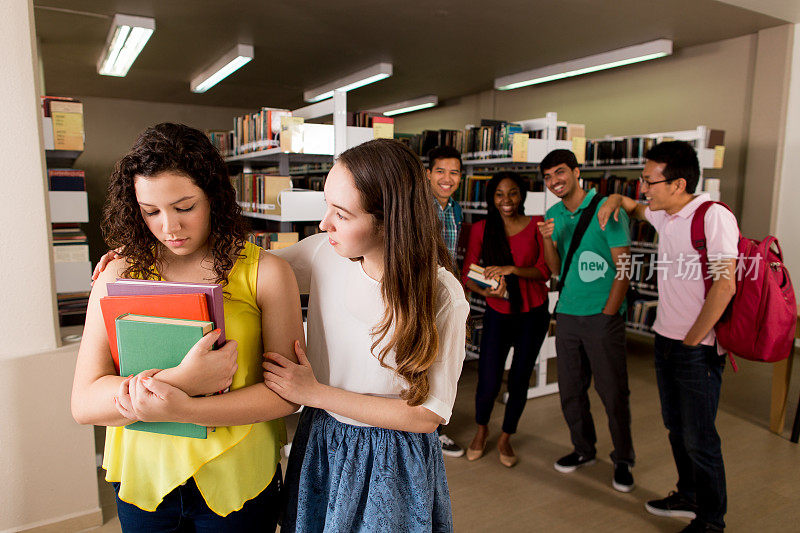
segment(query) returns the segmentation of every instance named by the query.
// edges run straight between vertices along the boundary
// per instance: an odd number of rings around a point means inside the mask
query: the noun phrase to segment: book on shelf
[[[628,306],[626,325],[630,328],[647,332],[651,332],[656,317],[658,300],[647,300],[639,299],[634,301],[632,305]]]
[[[293,116],[289,109],[262,107],[259,111],[241,116],[234,117],[233,122],[232,151],[235,155],[281,147],[280,137],[282,125],[281,118]]]
[[[205,294],[209,313],[209,318],[217,328],[221,329],[221,334],[215,346],[220,347],[226,342],[223,297],[223,288],[217,284],[161,281],[118,278],[115,282],[107,283],[106,287],[108,296],[124,296],[200,293]]]
[[[372,118],[373,135],[375,139],[381,138],[394,139],[394,118],[382,116],[377,116]]]
[[[210,313],[205,293],[187,293],[185,294],[137,295],[123,296],[107,296],[100,299],[100,304],[112,358],[116,367],[119,371],[119,357],[116,327],[116,319],[122,315],[129,314],[178,319],[187,319],[205,321],[210,321]]]
[[[497,120],[481,119],[481,125],[465,128],[464,143],[462,152],[465,159],[484,159],[507,158],[512,156],[513,137],[515,133],[524,133],[520,124]]]
[[[57,299],[58,313],[60,318],[67,316],[78,315],[85,315],[90,295],[90,291],[81,291],[79,292],[63,292],[57,294]]]
[[[293,186],[291,177],[285,176],[278,176],[259,172],[257,173],[241,173],[230,178],[236,193],[236,199],[245,211],[263,214],[281,215],[281,210],[278,197],[282,191],[289,189]]]
[[[222,157],[227,157],[235,154],[233,146],[234,146],[234,130],[206,130],[205,132],[214,146]]]
[[[83,104],[77,99],[44,99],[45,116],[51,119],[53,138],[53,149],[58,150],[83,151],[84,147],[84,133]]]
[[[85,174],[83,170],[67,168],[47,168],[49,191],[86,191]]]
[[[620,194],[638,200],[645,198],[641,190],[641,185],[638,179],[629,179],[622,176],[611,175],[607,176],[602,176],[596,179],[583,176],[579,179],[580,186],[587,191],[595,189],[599,195],[604,197],[613,194]]]
[[[178,366],[186,354],[200,339],[215,327],[211,321],[177,319],[128,314],[115,318],[115,323],[119,355],[120,375],[128,377],[153,368],[164,369]],[[207,438],[207,428],[194,424],[175,422],[146,422],[138,421],[125,426],[126,429],[195,438]]]
[[[491,178],[489,175],[472,175],[467,177],[459,188],[452,196],[457,202],[461,203],[463,207],[472,208],[485,208],[485,193],[486,185]]]
[[[299,232],[278,232],[254,231],[248,235],[247,240],[259,246],[264,249],[273,250],[284,248],[296,244],[299,240]]]

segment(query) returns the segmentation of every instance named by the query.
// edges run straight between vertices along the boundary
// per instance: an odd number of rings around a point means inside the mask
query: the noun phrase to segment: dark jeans
[[[508,376],[507,388],[509,397],[506,407],[502,430],[507,433],[512,434],[516,432],[518,423],[527,401],[527,393],[531,377],[539,351],[548,329],[550,316],[546,303],[527,312],[504,314],[487,307],[483,322],[483,333],[479,363],[479,374],[476,395],[476,422],[481,425],[488,424],[493,406],[501,387],[505,364],[510,348],[514,347],[512,363]]]
[[[678,473],[677,491],[698,505],[697,518],[705,523],[719,527],[725,527],[723,518],[727,508],[726,484],[720,438],[715,427],[715,421],[720,395],[721,381],[725,358],[718,355],[715,348],[710,346],[689,347],[679,341],[656,335],[655,344],[655,366],[662,408],[662,415],[665,426],[669,432],[669,439]]]
[[[631,422],[625,341],[625,327],[623,318],[619,314],[611,315],[600,314],[585,316],[580,316],[558,313],[556,324],[556,341],[558,380],[562,411],[568,426],[575,451],[583,457],[594,457],[596,453],[596,434],[587,392],[593,375],[596,390],[605,408],[614,449],[610,457],[615,463],[620,462],[633,466],[635,459],[631,433]]]
[[[280,510],[281,468],[279,464],[277,470],[271,482],[259,495],[245,503],[242,509],[235,511],[224,517],[218,515],[208,508],[193,478],[166,495],[155,511],[148,512],[119,499],[119,483],[112,483],[117,494],[117,508],[123,533],[154,532],[185,532],[208,533],[233,531],[252,532],[275,532]]]

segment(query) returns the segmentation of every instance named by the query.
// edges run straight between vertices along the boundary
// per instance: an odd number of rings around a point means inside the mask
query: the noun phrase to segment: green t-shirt
[[[575,253],[556,308],[557,312],[571,315],[584,316],[601,313],[607,301],[616,273],[616,267],[611,254],[611,248],[617,247],[630,246],[629,219],[624,210],[620,210],[619,222],[612,218],[608,221],[605,231],[601,229],[596,214],[592,219]],[[583,210],[588,206],[596,191],[590,190],[576,212],[570,212],[561,201],[547,210],[546,218],[554,218],[554,228],[553,239],[562,262],[561,269],[563,273],[565,259],[575,230]],[[624,299],[619,312],[624,313],[627,306]],[[607,200],[603,198],[598,205],[598,209]]]

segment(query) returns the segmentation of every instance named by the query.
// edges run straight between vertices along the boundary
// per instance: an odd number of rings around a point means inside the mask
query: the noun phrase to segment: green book
[[[213,322],[155,317],[130,314],[124,314],[115,319],[121,376],[135,375],[143,371],[155,368],[164,369],[178,366],[186,354],[198,340],[213,329]],[[175,422],[148,422],[138,421],[126,426],[126,429],[203,439],[207,438],[207,428],[196,424]]]

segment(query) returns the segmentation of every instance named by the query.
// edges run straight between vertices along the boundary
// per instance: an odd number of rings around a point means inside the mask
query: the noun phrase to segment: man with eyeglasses
[[[538,224],[543,237],[545,258],[551,271],[561,275],[560,292],[556,310],[556,342],[558,381],[562,409],[574,449],[554,463],[554,468],[561,473],[570,473],[581,467],[595,462],[597,440],[587,392],[593,375],[596,389],[605,408],[614,449],[610,456],[615,466],[611,486],[620,492],[630,492],[635,487],[631,471],[635,458],[631,433],[631,422],[625,340],[625,299],[630,280],[624,258],[630,256],[630,236],[627,218],[624,214],[602,231],[595,216],[595,208],[607,200],[596,199],[597,190],[586,192],[579,185],[580,171],[576,157],[571,151],[560,149],[551,152],[539,163],[545,186],[562,201],[548,209],[545,222]],[[577,247],[571,250],[574,240]]]
[[[677,491],[662,499],[647,502],[646,510],[654,515],[686,517],[693,519],[684,532],[723,531],[727,501],[725,477],[720,438],[715,425],[725,358],[716,347],[714,327],[735,293],[735,270],[739,232],[735,216],[721,205],[712,205],[705,214],[704,223],[710,272],[716,273],[707,296],[703,276],[699,269],[687,269],[686,264],[700,259],[691,242],[691,223],[698,206],[711,199],[708,194],[694,195],[700,175],[697,155],[692,146],[682,140],[659,143],[648,151],[641,179],[642,190],[650,204],[646,207],[627,197],[613,194],[597,213],[601,227],[615,220],[621,208],[635,218],[649,221],[658,232],[659,298],[655,325],[655,366],[664,423],[669,432],[669,439],[678,473]]]
[[[447,145],[434,148],[428,154],[428,167],[427,174],[436,203],[438,213],[442,226],[442,236],[450,253],[455,267],[458,240],[463,218],[461,206],[452,197],[458,188],[462,176],[461,153],[456,149]],[[444,426],[439,426],[439,437],[443,454],[453,457],[461,457],[465,451],[448,436],[442,432]]]

